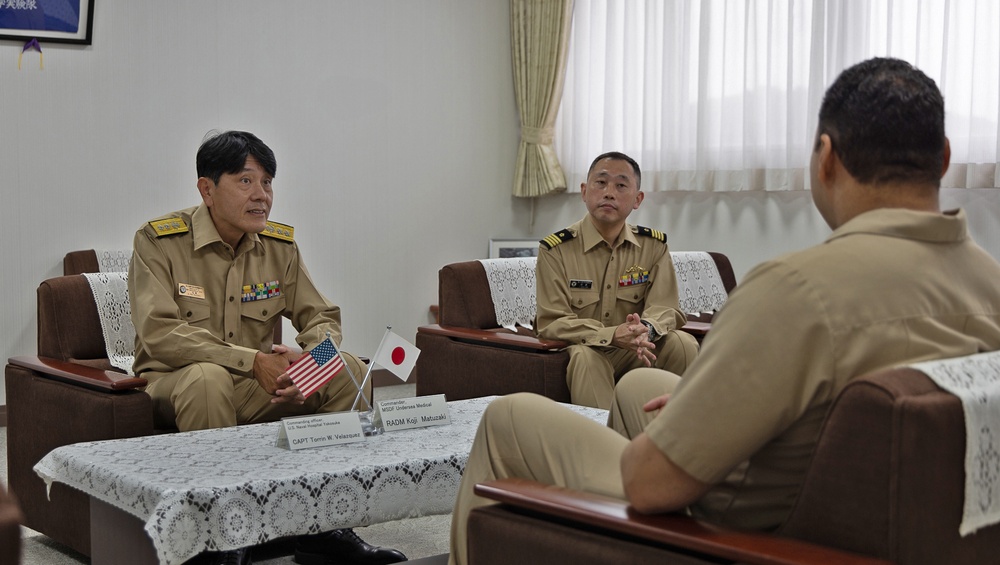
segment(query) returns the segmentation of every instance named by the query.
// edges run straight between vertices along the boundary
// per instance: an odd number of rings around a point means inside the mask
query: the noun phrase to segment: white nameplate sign
[[[412,398],[382,401],[376,403],[378,408],[384,431],[391,431],[421,427],[450,424],[450,412],[443,394]]]
[[[293,450],[325,446],[362,441],[366,439],[362,429],[358,413],[353,411],[321,414],[282,418],[276,447],[287,447]]]

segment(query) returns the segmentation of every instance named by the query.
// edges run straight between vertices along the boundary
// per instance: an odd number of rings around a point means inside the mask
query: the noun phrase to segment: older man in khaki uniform
[[[274,421],[286,416],[351,410],[363,372],[363,364],[353,355],[340,351],[353,376],[343,369],[306,400],[285,371],[301,355],[282,344],[272,344],[274,328],[287,316],[298,331],[297,344],[308,352],[329,335],[338,346],[342,338],[340,310],[318,291],[306,271],[290,226],[267,221],[273,198],[272,183],[277,167],[273,152],[252,133],[231,131],[215,135],[204,142],[197,153],[198,189],[204,203],[151,221],[137,231],[128,276],[132,320],[136,331],[135,373],[148,379],[156,423],[162,427],[174,424],[183,431]],[[377,565],[406,560],[399,551],[369,545],[348,528],[299,538],[295,552],[296,563],[336,562]],[[249,548],[211,555],[211,563],[251,563]],[[370,385],[363,393],[371,398]]]
[[[300,331],[295,341],[306,351],[323,341],[328,331],[336,344],[341,342],[340,310],[318,291],[303,266],[291,227],[269,222],[260,234],[251,233],[233,247],[225,247],[212,220],[209,207],[203,204],[149,222],[136,233],[129,283],[136,338],[135,372],[151,382],[146,390],[153,399],[157,424],[163,428],[174,424],[183,431],[277,420],[286,416],[350,410],[358,390],[345,370],[303,402],[278,402],[277,388],[268,383],[279,375],[260,374],[259,356],[271,355],[280,360],[279,367],[293,359],[284,345],[271,343],[275,326],[286,315]],[[365,367],[353,354],[340,351],[359,383]]]
[[[349,410],[358,391],[345,370],[303,402],[285,375],[280,384],[278,378],[296,357],[282,344],[272,344],[273,328],[288,316],[299,333],[295,341],[306,351],[320,343],[329,333],[337,345],[342,340],[340,310],[319,292],[304,267],[291,227],[267,221],[271,200],[270,178],[252,155],[246,171],[215,183],[203,175],[198,182],[205,203],[147,222],[135,235],[128,280],[133,323],[136,329],[135,373],[150,380],[146,392],[152,397],[158,426],[175,425],[183,431],[276,420],[285,416]],[[360,383],[364,365],[352,354],[340,352]],[[264,178],[250,183],[252,174]]]
[[[659,231],[627,224],[627,216],[642,203],[644,195],[640,190],[641,174],[638,164],[626,154],[614,152],[601,155],[595,159],[580,190],[589,213],[581,221],[542,240],[537,261],[537,306],[536,323],[539,337],[570,342],[567,378],[572,403],[608,409],[615,383],[627,370],[652,365],[681,375],[697,353],[698,345],[694,337],[678,329],[686,323],[686,316],[679,310],[676,278],[665,235]]]
[[[667,512],[687,508],[701,518],[742,528],[773,530],[786,519],[798,494],[827,409],[850,379],[881,368],[1000,349],[1000,265],[970,239],[963,211],[940,212],[938,197],[940,179],[948,165],[950,152],[944,126],[944,102],[934,82],[909,64],[895,59],[871,59],[844,71],[824,97],[812,160],[812,191],[816,206],[834,232],[823,244],[760,264],[747,275],[714,321],[702,351],[683,379],[664,371],[641,369],[626,374],[617,388],[607,428],[533,395],[511,395],[491,404],[484,416],[467,463],[453,517],[452,562],[465,563],[465,526],[470,509],[489,502],[472,494],[473,485],[484,480],[514,476],[623,498],[640,512]],[[778,324],[761,323],[781,309],[797,313]]]

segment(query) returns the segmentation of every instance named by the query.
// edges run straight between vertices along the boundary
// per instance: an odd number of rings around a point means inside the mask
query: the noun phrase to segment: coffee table
[[[449,402],[452,424],[383,433],[362,442],[294,451],[274,446],[280,425],[273,423],[78,444],[56,448],[33,468],[48,484],[56,480],[91,496],[92,563],[146,563],[179,564],[204,551],[228,550],[291,536],[450,512],[482,411],[496,396]],[[568,405],[572,409],[604,424],[607,411]]]

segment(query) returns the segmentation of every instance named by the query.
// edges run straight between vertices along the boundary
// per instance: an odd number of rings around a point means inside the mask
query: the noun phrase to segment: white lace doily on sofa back
[[[681,311],[690,316],[696,316],[702,313],[711,313],[720,309],[728,297],[715,261],[707,252],[670,252],[677,280],[679,304]]]
[[[962,536],[970,534],[981,528],[1000,522],[1000,352],[990,352],[975,355],[914,364],[909,366],[924,373],[943,389],[957,396],[962,401],[966,427],[966,451],[965,464],[966,478],[963,516],[959,531]]]
[[[132,253],[132,249],[126,249],[104,250],[95,249],[94,251],[99,265],[99,272],[105,273],[116,272],[127,272]]]
[[[132,375],[132,367],[134,360],[135,332],[130,315],[130,305],[127,287],[127,273],[123,272],[84,273],[91,288],[100,318],[107,354],[112,365]]]
[[[536,295],[535,278],[536,258],[522,258],[487,259],[481,260],[488,279],[499,326],[516,332],[516,324],[532,330],[536,309]]]

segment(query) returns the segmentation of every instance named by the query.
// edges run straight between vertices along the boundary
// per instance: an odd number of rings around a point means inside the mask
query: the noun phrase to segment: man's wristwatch
[[[641,323],[648,328],[648,340],[653,343],[659,334],[656,331],[651,323],[641,319]]]

